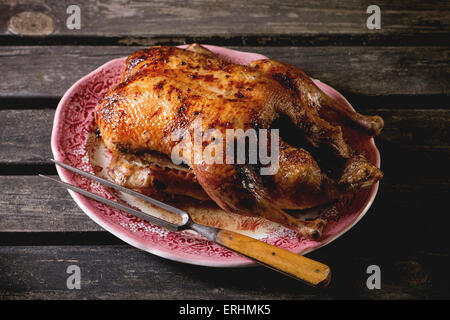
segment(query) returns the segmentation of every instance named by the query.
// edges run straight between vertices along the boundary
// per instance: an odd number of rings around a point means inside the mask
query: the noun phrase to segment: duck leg
[[[326,110],[321,109],[330,109],[348,119],[368,134],[372,136],[379,134],[383,127],[384,123],[382,118],[378,116],[366,116],[350,110],[339,102],[331,98],[316,86],[309,76],[308,76],[301,70],[294,66],[270,59],[254,61],[250,66],[253,68],[272,74],[272,77],[295,92],[300,99],[302,108],[315,109],[317,112],[326,114]]]
[[[319,239],[326,223],[323,219],[318,219],[311,221],[305,221],[295,218],[273,204],[268,200],[267,193],[259,178],[258,174],[245,165],[238,166],[226,164],[196,164],[194,168],[195,175],[205,191],[221,208],[227,211],[249,216],[259,216],[282,225],[298,232],[306,238],[311,239]]]

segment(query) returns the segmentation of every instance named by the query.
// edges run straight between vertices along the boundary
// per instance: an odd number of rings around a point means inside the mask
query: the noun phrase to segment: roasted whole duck
[[[181,195],[204,201],[212,200],[224,210],[244,215],[258,215],[297,231],[307,238],[319,239],[326,221],[319,218],[311,221],[303,221],[288,214],[285,209],[304,209],[328,203],[371,186],[383,177],[381,171],[349,146],[344,133],[346,128],[357,130],[361,135],[374,136],[383,128],[383,120],[377,116],[366,116],[351,111],[322,92],[305,73],[296,67],[270,59],[258,60],[246,66],[234,64],[220,58],[210,51],[198,45],[191,45],[187,49],[159,46],[138,51],[127,58],[120,83],[108,92],[95,108],[95,119],[104,144],[114,154],[108,172],[115,182],[154,196]],[[212,163],[196,159],[192,140],[173,139],[174,132],[181,129],[194,134],[195,129],[203,133],[212,128],[225,134],[227,129],[258,130],[279,128],[278,159],[278,170],[272,174],[262,175],[259,170],[266,165],[259,163],[229,163],[224,152],[222,163]],[[173,163],[173,149],[181,146],[184,151],[180,156],[182,163]],[[201,141],[204,149],[217,142],[214,137]],[[266,147],[270,150],[274,138],[269,132]]]

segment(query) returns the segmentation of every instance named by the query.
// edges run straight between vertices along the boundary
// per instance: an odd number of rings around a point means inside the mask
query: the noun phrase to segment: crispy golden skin
[[[344,138],[342,128],[350,123],[361,130],[361,134],[376,135],[382,130],[383,122],[379,116],[365,116],[350,111],[327,96],[298,68],[270,59],[254,61],[250,66],[237,65],[220,59],[211,52],[197,45],[193,45],[188,50],[161,46],[138,51],[128,57],[120,84],[108,92],[95,108],[95,118],[104,143],[117,157],[122,158],[133,155],[144,160],[132,170],[128,161],[129,178],[123,177],[125,171],[117,167],[109,170],[114,179],[118,175],[132,187],[133,175],[141,169],[152,175],[151,164],[156,172],[167,164],[167,160],[161,162],[161,158],[169,159],[173,148],[181,142],[172,140],[172,133],[179,129],[184,129],[192,133],[197,119],[201,118],[201,128],[195,127],[203,132],[212,128],[219,130],[225,135],[226,129],[258,129],[271,128],[276,121],[284,117],[297,128],[308,147],[305,148],[280,140],[279,170],[275,175],[261,176],[258,170],[259,166],[244,164],[227,164],[199,162],[194,160],[193,144],[183,145],[190,151],[183,154],[183,161],[194,175],[189,178],[185,175],[179,181],[182,186],[201,185],[200,189],[186,190],[186,194],[203,201],[206,194],[225,210],[246,215],[259,215],[293,229],[310,238],[319,238],[325,221],[299,221],[286,213],[281,209],[303,209],[327,203],[349,193],[353,193],[372,185],[382,177],[381,171],[366,160],[363,156],[354,154]],[[333,174],[325,174],[308,148],[317,150],[336,160],[337,165]],[[166,192],[183,193],[182,188],[173,187],[173,177],[171,189]],[[115,161],[113,166],[123,166],[125,162]],[[212,141],[203,142],[203,147],[207,147]],[[150,154],[159,155],[156,161]]]

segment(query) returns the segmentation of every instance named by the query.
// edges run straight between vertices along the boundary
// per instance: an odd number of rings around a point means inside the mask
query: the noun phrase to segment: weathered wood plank
[[[326,291],[309,291],[295,283],[262,269],[224,271],[183,265],[163,260],[128,247],[32,247],[28,246],[38,243],[51,243],[55,238],[44,232],[57,233],[58,237],[69,238],[74,242],[65,244],[89,243],[96,244],[98,240],[88,233],[102,232],[76,206],[66,191],[46,183],[36,176],[4,177],[0,178],[0,242],[8,236],[7,232],[25,232],[34,235],[18,242],[28,247],[0,247],[0,297],[5,298],[80,298],[84,297],[113,298],[161,298],[174,299],[187,294],[194,299],[252,297],[256,294],[261,298],[359,298],[414,298],[449,296],[447,271],[449,266],[447,226],[450,217],[441,211],[450,185],[441,181],[391,181],[388,177],[381,185],[380,192],[369,213],[352,231],[330,245],[310,255],[331,265],[334,273],[332,287]],[[65,289],[65,268],[72,263],[82,267],[82,291],[70,291]],[[372,264],[380,265],[383,282],[381,291],[370,291],[365,288],[366,268]],[[81,231],[77,238],[70,235]],[[268,282],[256,281],[264,277]],[[155,286],[163,290],[154,290]],[[113,274],[120,274],[117,279]]]
[[[84,232],[99,231],[104,230],[88,218],[76,204],[65,189],[61,188],[50,182],[37,176],[0,176],[0,232],[75,232],[80,231]]]
[[[398,180],[394,177],[387,175],[380,185],[379,193],[370,211],[354,230],[356,238],[369,239],[366,245],[374,250],[382,244],[397,248],[416,250],[447,250],[447,227],[450,222],[450,217],[442,212],[450,185],[449,180],[442,179],[436,180],[417,179],[413,177]],[[85,233],[100,232],[104,231],[88,218],[75,203],[66,190],[48,182],[37,176],[0,176],[0,243],[9,237],[8,234],[17,232],[21,233],[66,232],[73,233],[80,232]],[[88,237],[84,238],[81,234],[70,239],[71,244],[87,243],[96,243],[111,240],[102,238]],[[35,244],[40,236],[17,238],[24,244]],[[385,238],[379,239],[381,231]]]
[[[382,27],[378,30],[368,30],[366,25],[368,1],[348,0],[336,2],[324,1],[284,1],[275,3],[269,0],[232,1],[226,0],[215,1],[201,0],[185,2],[177,0],[144,2],[136,1],[119,2],[110,0],[106,1],[78,1],[77,5],[81,8],[81,30],[69,30],[66,25],[67,7],[73,3],[69,0],[59,1],[39,0],[32,3],[15,0],[4,1],[0,8],[0,33],[4,35],[12,34],[31,35],[41,34],[47,37],[67,36],[84,37],[113,37],[117,43],[126,44],[134,43],[149,44],[158,39],[173,39],[178,42],[201,37],[214,37],[219,41],[231,40],[236,44],[260,44],[301,42],[303,37],[308,42],[325,44],[354,41],[374,43],[394,38],[409,41],[428,41],[432,39],[446,40],[450,27],[448,2],[444,1],[395,1],[380,0],[376,3],[382,10]],[[19,16],[23,11],[41,14],[29,22],[30,16]],[[37,28],[44,21],[45,27]]]
[[[391,299],[446,298],[450,296],[447,272],[450,262],[448,254],[435,255],[427,253],[420,253],[412,255],[401,253],[394,257],[377,255],[367,252],[362,256],[354,255],[355,251],[344,247],[336,248],[327,247],[313,255],[331,265],[334,273],[330,288],[322,290],[310,288],[270,270],[261,267],[234,269],[207,268],[168,261],[132,248],[123,246],[53,246],[15,247],[0,247],[1,272],[0,277],[0,298],[5,299],[183,299],[374,299]],[[366,268],[373,263],[379,265],[382,272],[381,290],[368,290],[366,286]],[[68,275],[66,271],[69,265],[76,265],[80,267],[81,275],[81,290],[68,290],[66,284]]]
[[[54,115],[55,111],[51,109],[38,109],[34,110],[0,110],[0,135],[1,139],[0,146],[0,162],[9,163],[37,164],[48,163],[52,155],[50,143]]]
[[[380,136],[375,138],[377,144],[406,146],[407,145],[420,145],[438,147],[448,146],[450,142],[450,110],[438,110],[432,109],[428,110],[420,109],[414,110],[400,109],[402,110],[394,109],[381,108],[379,109],[372,109],[364,110],[363,113],[380,115],[385,120],[385,126]]]
[[[385,129],[375,140],[381,151],[383,171],[398,177],[407,177],[413,169],[416,175],[429,178],[448,177],[447,173],[442,170],[450,159],[449,134],[450,110],[444,109],[414,110],[394,109],[370,109],[363,112],[369,114],[380,114],[385,120]],[[49,160],[52,156],[50,145],[50,139],[54,114],[54,109],[37,109],[35,110],[0,110],[0,163],[7,165],[2,167],[1,173],[8,175],[8,165],[51,165]],[[426,166],[431,160],[435,166]],[[17,170],[9,174],[20,174]],[[414,170],[418,166],[422,170]],[[38,173],[28,171],[28,174]]]
[[[238,50],[261,53],[269,57],[297,65],[312,77],[322,80],[347,95],[366,96],[443,95],[447,98],[450,93],[450,77],[449,50],[445,47],[280,47],[232,47]],[[135,51],[139,47],[122,47],[112,46],[100,47],[84,46],[80,47],[70,46],[47,47],[37,46],[0,47],[0,72],[8,81],[0,82],[0,97],[38,97],[42,98],[59,97],[76,81],[88,73],[111,59],[128,55]]]

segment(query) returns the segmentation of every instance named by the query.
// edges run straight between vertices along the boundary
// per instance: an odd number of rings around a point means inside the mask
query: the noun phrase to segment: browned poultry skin
[[[335,177],[327,177],[311,154],[302,148],[280,141],[280,168],[275,175],[261,176],[255,165],[213,164],[194,161],[193,151],[183,155],[183,161],[195,175],[194,185],[198,182],[209,197],[225,210],[246,215],[259,215],[295,230],[309,238],[319,238],[325,221],[319,220],[305,222],[294,218],[280,209],[301,209],[323,204],[372,185],[382,177],[382,172],[361,156],[355,155],[344,139],[341,126],[343,117],[350,120],[366,133],[373,135],[380,131],[383,124],[381,118],[364,116],[348,111],[321,92],[303,72],[297,68],[272,60],[259,60],[248,66],[237,65],[224,61],[202,47],[194,46],[187,50],[170,47],[154,47],[136,52],[127,59],[121,83],[110,91],[96,107],[95,118],[106,147],[119,157],[129,153],[145,159],[149,153],[170,157],[172,150],[180,142],[171,140],[172,133],[179,129],[185,129],[192,133],[197,118],[202,120],[201,132],[214,127],[225,134],[226,129],[255,129],[270,128],[273,122],[282,115],[288,118],[301,132],[310,146],[324,150],[344,163]],[[213,141],[203,142],[204,148]],[[187,147],[192,151],[192,144]]]
[[[182,170],[173,167],[157,165],[152,165],[143,161],[143,159],[134,155],[120,153],[114,153],[108,169],[109,176],[118,184],[128,188],[137,189],[143,193],[162,200],[169,198],[173,195],[183,195],[203,201],[210,199],[203,189],[198,183],[196,178],[193,172],[187,169]]]

